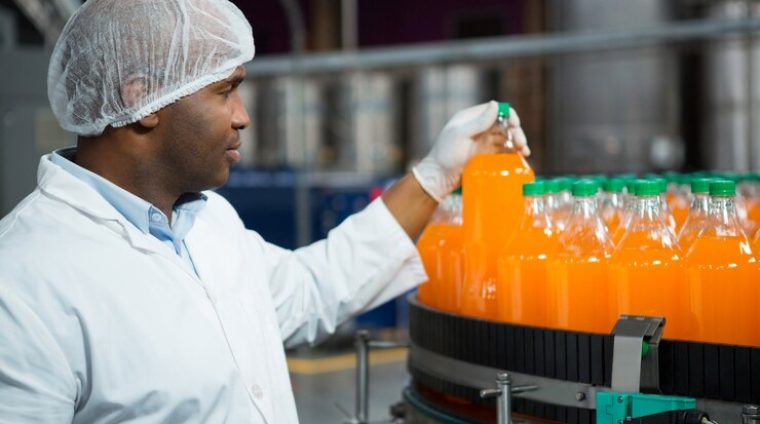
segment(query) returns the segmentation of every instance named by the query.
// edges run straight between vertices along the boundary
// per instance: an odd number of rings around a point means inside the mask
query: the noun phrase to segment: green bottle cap
[[[572,195],[575,197],[587,197],[596,195],[598,191],[599,187],[595,181],[587,179],[580,179],[573,184],[572,189]]]
[[[640,180],[633,178],[631,179],[627,179],[625,182],[625,186],[628,193],[628,194],[632,195],[636,195],[636,182]]]
[[[498,116],[504,118],[509,118],[510,114],[510,104],[506,102],[499,102],[498,105]]]
[[[642,180],[637,180],[635,184],[635,196],[658,196],[661,192],[661,188],[659,180],[647,179]]]
[[[724,180],[731,181],[735,183],[737,183],[741,180],[741,176],[739,173],[733,172],[725,172],[720,174],[716,175],[719,179]]]
[[[560,185],[558,181],[554,180],[545,180],[543,181],[544,185],[544,190],[545,194],[555,194],[560,192]]]
[[[709,188],[709,192],[710,196],[728,197],[732,197],[736,195],[736,184],[734,181],[726,180],[715,180],[710,182]]]
[[[655,175],[649,174],[646,178],[646,180],[656,182],[658,185],[660,192],[659,194],[665,193],[667,190],[667,184],[668,184],[667,180],[661,177]]]
[[[710,183],[712,180],[708,178],[692,178],[690,183],[691,189],[692,194],[708,194],[710,190]]]
[[[668,183],[675,183],[675,184],[679,183],[681,179],[681,175],[679,173],[672,171],[667,171],[662,174],[662,178],[665,178]]]
[[[525,183],[522,188],[522,192],[524,196],[542,196],[545,192],[545,187],[543,182],[532,182],[530,183]]]
[[[564,191],[571,192],[575,180],[574,178],[566,177],[562,177],[555,179],[559,185],[560,191]]]
[[[618,178],[613,178],[608,180],[604,181],[603,186],[603,191],[610,193],[621,193],[625,187],[625,180]]]

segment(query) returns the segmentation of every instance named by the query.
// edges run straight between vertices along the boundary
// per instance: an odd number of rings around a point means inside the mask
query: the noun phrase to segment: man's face
[[[165,175],[177,189],[186,192],[197,192],[223,185],[228,179],[230,166],[240,160],[240,138],[238,132],[250,124],[250,120],[237,89],[246,74],[244,68],[240,65],[230,77],[183,98],[159,112],[159,127],[163,127],[157,148],[159,159],[167,171]]]

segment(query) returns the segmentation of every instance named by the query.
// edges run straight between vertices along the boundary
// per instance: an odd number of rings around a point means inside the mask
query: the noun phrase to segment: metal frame
[[[514,396],[540,402],[561,406],[594,410],[595,406],[596,392],[601,391],[609,391],[609,388],[582,383],[559,380],[508,371],[512,386],[523,386],[535,388],[529,391],[512,391]],[[438,378],[464,386],[479,389],[486,387],[493,387],[494,378],[498,375],[507,371],[474,364],[450,358],[422,348],[412,343],[410,347],[409,358],[409,364],[413,367]]]
[[[554,33],[546,35],[485,38],[473,41],[453,41],[419,44],[406,47],[390,47],[331,53],[299,55],[286,55],[254,60],[246,65],[248,76],[264,76],[323,73],[337,73],[355,70],[374,70],[382,68],[417,66],[441,63],[480,61],[542,55],[553,55],[651,46],[668,42],[683,42],[710,39],[732,34],[748,34],[760,32],[760,18],[750,18],[738,20],[717,20],[713,19],[670,22],[662,26],[632,31],[607,31]]]

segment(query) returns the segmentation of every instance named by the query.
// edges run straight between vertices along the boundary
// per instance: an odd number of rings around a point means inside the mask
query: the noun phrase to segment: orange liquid
[[[682,262],[677,250],[662,247],[661,243],[642,231],[628,234],[613,254],[610,263],[610,301],[612,314],[608,319],[608,327],[610,331],[621,314],[666,317],[666,325],[664,331],[664,337],[668,338],[683,339],[687,338],[688,312],[684,304],[688,291],[683,277]]]
[[[690,330],[692,340],[714,343],[754,346],[760,346],[760,332],[757,327],[756,303],[759,295],[760,273],[757,263],[744,239],[740,237],[718,237],[710,235],[697,238],[686,258],[687,277],[690,291],[690,303],[693,321]]]
[[[623,238],[627,230],[627,226],[622,224],[623,223],[619,222],[618,223],[614,230],[610,229],[611,238],[613,243],[615,246],[619,245]]]
[[[514,232],[523,215],[522,185],[535,179],[533,171],[522,156],[516,153],[506,154],[484,154],[473,157],[465,168],[463,176],[463,207],[465,270],[465,296],[462,302],[462,314],[485,319],[495,319],[497,310],[496,299],[497,260],[500,249]]]
[[[748,236],[753,237],[760,229],[760,199],[754,199],[747,202],[747,209],[748,221],[752,224],[749,233],[748,231]]]
[[[502,252],[498,260],[497,299],[497,320],[527,325],[547,327],[548,325],[546,314],[547,276],[546,262],[550,253],[556,249],[556,238],[550,230],[538,228],[526,228],[519,231],[514,236]]]
[[[463,273],[462,248],[463,231],[461,226],[439,223],[431,223],[426,228],[419,240],[417,246],[429,280],[418,288],[418,296],[420,301],[429,306],[440,309],[457,312],[459,308],[459,301],[461,297],[462,277]]]
[[[676,224],[676,231],[680,231],[684,224],[686,220],[689,210],[689,206],[685,206],[681,203],[677,203],[671,210]]]
[[[603,217],[606,225],[608,229],[609,234],[614,234],[617,230],[620,225],[620,213],[612,213],[607,216]]]
[[[555,258],[548,259],[547,268],[547,273],[549,284],[549,289],[547,293],[547,321],[550,327],[585,332],[610,333],[611,328],[606,323],[610,317],[608,299],[608,259],[591,257],[585,258],[572,256],[560,251]]]

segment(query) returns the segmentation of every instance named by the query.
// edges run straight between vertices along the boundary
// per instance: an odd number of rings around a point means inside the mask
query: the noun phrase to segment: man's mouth
[[[226,149],[225,153],[226,157],[232,161],[233,162],[238,162],[241,160],[241,156],[239,150],[240,146],[241,148],[241,144],[239,141]]]

